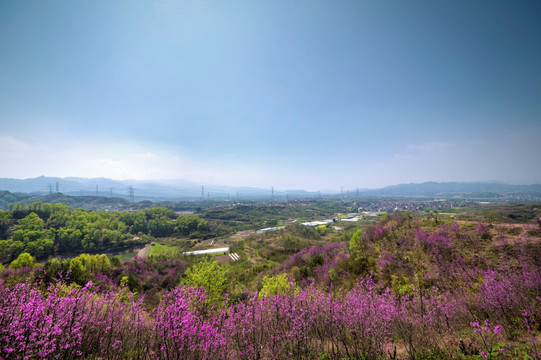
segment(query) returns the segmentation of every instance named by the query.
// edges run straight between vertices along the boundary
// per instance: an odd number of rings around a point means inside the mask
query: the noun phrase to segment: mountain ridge
[[[292,196],[345,195],[334,192],[318,192],[302,190],[279,190],[242,186],[223,186],[217,185],[201,186],[182,179],[163,182],[156,180],[116,180],[104,178],[91,178],[69,177],[64,178],[39,176],[41,177],[24,179],[0,178],[0,189],[16,193],[43,194],[61,193],[73,196],[103,196],[129,198],[131,188],[138,199],[161,200],[170,200],[192,198],[211,198],[233,199],[241,197],[250,197],[267,198]],[[515,194],[524,194],[541,196],[541,184],[523,185],[506,184],[496,180],[477,182],[440,182],[430,181],[419,183],[398,184],[374,189],[360,189],[353,192],[361,196],[445,196],[479,194],[483,193],[500,195]],[[351,189],[344,194],[353,194]]]

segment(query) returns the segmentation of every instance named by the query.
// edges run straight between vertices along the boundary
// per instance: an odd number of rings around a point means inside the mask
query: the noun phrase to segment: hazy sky
[[[541,183],[541,1],[446,1],[359,0],[349,1],[286,0],[260,1],[153,0],[123,1],[4,0],[0,2],[0,177],[73,176],[125,179],[184,179],[203,184],[242,185],[293,189],[352,189],[422,181],[476,181],[499,180],[517,184]]]

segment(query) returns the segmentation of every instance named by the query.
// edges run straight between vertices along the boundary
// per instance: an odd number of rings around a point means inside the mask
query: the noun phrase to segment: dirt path
[[[147,244],[143,249],[139,250],[138,254],[137,255],[139,258],[146,259],[150,256],[149,255],[151,244]]]

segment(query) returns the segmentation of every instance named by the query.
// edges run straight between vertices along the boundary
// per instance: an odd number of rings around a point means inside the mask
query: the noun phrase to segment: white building
[[[230,247],[225,247],[223,248],[219,248],[203,250],[191,251],[187,252],[183,252],[183,255],[201,255],[206,254],[221,253],[225,253],[229,252]]]
[[[326,220],[319,221],[315,221],[309,222],[301,223],[301,225],[311,227],[313,227],[321,225],[328,225],[334,222],[333,221],[332,219],[328,219]]]
[[[268,232],[281,230],[285,228],[285,226],[281,226],[279,227],[270,227],[258,230],[258,231],[255,232],[258,234],[262,234]]]

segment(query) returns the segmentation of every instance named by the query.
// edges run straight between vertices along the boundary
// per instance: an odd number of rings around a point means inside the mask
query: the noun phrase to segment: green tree
[[[69,267],[70,273],[69,275],[70,279],[80,285],[85,285],[89,274],[89,273],[80,256],[70,260]]]
[[[13,254],[13,241],[11,240],[0,240],[0,263],[8,263],[12,261],[16,255]],[[24,243],[23,246],[24,248]]]
[[[161,218],[156,218],[149,221],[149,229],[152,236],[159,237],[164,237],[172,235],[174,231],[173,223],[169,219],[165,217],[159,217]]]
[[[11,241],[10,245],[10,249],[9,249],[13,260],[16,256],[18,256],[24,252],[24,250],[25,246],[23,242],[19,241]]]
[[[215,259],[207,259],[193,265],[186,270],[184,284],[198,287],[203,286],[206,290],[209,296],[208,301],[210,303],[217,303],[222,299],[228,285],[227,276],[227,270],[223,267],[219,265]]]
[[[7,239],[7,232],[9,228],[9,224],[11,216],[12,215],[8,212],[2,211],[0,209],[0,239]]]
[[[362,229],[359,229],[352,235],[349,246],[350,250],[352,253],[358,251],[361,246],[362,242]]]
[[[349,246],[351,255],[349,261],[350,270],[354,273],[358,275],[363,275],[367,274],[371,271],[377,271],[376,260],[376,254],[373,248],[369,247],[362,239],[362,230],[357,230],[353,235],[350,242]]]
[[[180,215],[176,220],[176,224],[175,231],[182,235],[188,235],[196,231],[204,231],[208,230],[208,222],[196,215]]]
[[[20,242],[24,244],[24,251],[39,258],[45,258],[53,253],[55,234],[55,230],[53,229],[48,230],[44,228],[44,221],[34,212],[32,212],[20,220],[14,228],[13,239],[14,242]],[[35,209],[41,208],[41,203],[35,203],[34,208]]]
[[[120,266],[121,264],[121,257],[117,255],[116,255],[111,258],[110,262],[115,268]]]
[[[57,233],[57,237],[58,243],[61,249],[68,250],[74,250],[82,248],[82,242],[83,236],[82,232],[78,229],[68,228],[60,228]]]
[[[13,228],[16,230],[23,230],[40,231],[44,229],[44,224],[43,220],[41,220],[37,214],[33,212],[31,212],[31,213],[19,221],[17,225]]]
[[[294,286],[293,284],[289,282],[288,275],[284,273],[273,276],[264,276],[262,280],[262,288],[259,293],[259,297],[266,297],[271,295],[284,294],[290,293]]]
[[[68,269],[64,267],[62,262],[55,258],[52,258],[46,263],[44,267],[45,275],[45,281],[46,283],[50,283],[54,281],[60,277],[66,270]],[[66,261],[64,264],[68,263]]]
[[[30,255],[31,254],[24,252],[26,253],[21,253],[17,258],[17,259],[11,262],[10,267],[12,269],[16,270],[23,267],[27,267],[31,268],[33,267],[35,262],[35,258]]]

